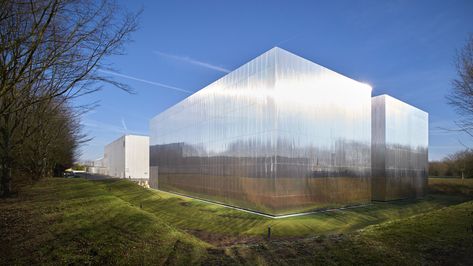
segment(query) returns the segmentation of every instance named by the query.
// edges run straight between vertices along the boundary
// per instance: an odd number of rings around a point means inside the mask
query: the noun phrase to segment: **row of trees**
[[[452,177],[473,178],[473,150],[469,149],[465,149],[467,150],[457,152],[448,156],[440,161],[429,162],[429,176],[446,177]]]
[[[456,64],[457,76],[452,82],[452,89],[447,98],[448,102],[456,111],[460,118],[454,122],[459,128],[451,130],[463,132],[473,137],[473,35],[471,35],[463,48],[457,53]],[[429,176],[447,176],[466,178],[473,178],[473,149],[468,148],[465,150],[457,152],[446,157],[442,161],[429,162]]]
[[[452,89],[450,93],[447,97],[448,102],[457,112],[460,118],[454,122],[458,125],[458,130],[467,134],[471,137],[473,137],[473,35],[471,35],[463,48],[457,54],[456,63],[457,77],[452,82]]]
[[[88,106],[73,106],[72,99],[99,90],[104,83],[109,83],[125,90],[129,90],[127,86],[101,74],[97,69],[109,67],[103,63],[107,57],[121,53],[121,49],[131,32],[135,30],[137,16],[123,11],[113,2],[106,0],[99,1],[89,0],[0,0],[0,180],[0,194],[7,197],[11,192],[12,180],[24,176],[35,180],[72,165],[76,155],[78,145],[86,140],[80,129],[79,117]]]

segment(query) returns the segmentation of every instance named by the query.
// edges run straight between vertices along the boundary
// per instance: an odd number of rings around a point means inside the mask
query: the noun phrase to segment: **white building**
[[[105,146],[104,152],[104,156],[102,160],[103,165],[106,169],[107,175],[120,178],[143,179],[149,179],[149,136],[125,135]]]
[[[107,175],[107,169],[104,165],[104,158],[102,157],[100,158],[95,160],[89,163],[88,162],[87,172],[91,173],[92,174]]]

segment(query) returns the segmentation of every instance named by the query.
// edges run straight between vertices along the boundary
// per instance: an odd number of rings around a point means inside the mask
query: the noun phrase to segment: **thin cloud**
[[[226,73],[232,72],[231,71],[225,68],[205,62],[199,61],[186,56],[180,56],[162,52],[158,51],[153,51],[153,53],[157,54],[157,55],[166,57],[171,58],[175,60],[182,61],[191,64],[203,67],[221,72]]]
[[[134,77],[118,73],[111,71],[103,70],[101,69],[97,71],[99,71],[103,73],[112,75],[116,76],[133,80],[138,81],[149,84],[157,86],[174,90],[190,94],[194,93],[193,92],[180,88],[165,84],[157,82],[146,80],[139,78]]]

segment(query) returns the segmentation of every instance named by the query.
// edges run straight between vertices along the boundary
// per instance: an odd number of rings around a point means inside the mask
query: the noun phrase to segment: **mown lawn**
[[[300,239],[274,241],[249,245],[240,245],[220,249],[221,253],[215,252],[207,258],[206,264],[289,265],[443,265],[473,265],[473,201],[464,203],[417,215],[408,218],[396,220],[370,226],[349,234],[340,234],[312,237]]]
[[[209,245],[184,232],[175,229],[151,214],[113,195],[104,184],[80,179],[47,179],[23,189],[17,198],[0,200],[0,256],[2,265],[10,265],[21,264],[25,265],[42,263],[55,264],[162,264],[175,260],[181,265],[198,261]]]
[[[0,200],[0,265],[23,264],[156,264],[160,265],[219,264],[358,264],[471,264],[473,248],[473,180],[430,179],[431,193],[425,199],[372,204],[364,207],[326,212],[284,219],[272,219],[154,190],[144,189],[127,180],[46,179],[35,184],[23,187],[16,198]],[[269,242],[265,240],[267,225],[271,225],[273,238]]]
[[[125,180],[103,180],[98,182],[107,186],[113,195],[136,206],[142,206],[143,210],[151,213],[163,221],[180,229],[189,231],[204,236],[208,233],[235,236],[265,236],[267,232],[267,227],[271,225],[273,237],[298,237],[323,234],[344,233],[389,220],[398,219],[427,212],[467,200],[464,194],[451,195],[432,194],[421,200],[409,200],[384,203],[374,203],[362,207],[317,213],[309,215],[280,219],[274,219],[248,213],[168,193],[136,186]]]

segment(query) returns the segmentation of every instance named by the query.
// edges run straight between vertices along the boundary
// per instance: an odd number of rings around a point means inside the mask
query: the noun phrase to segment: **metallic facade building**
[[[421,197],[425,194],[427,186],[428,168],[428,114],[425,112],[387,95],[372,97],[372,199],[382,201],[416,197]]]
[[[150,123],[150,183],[152,187],[275,215],[307,211],[315,209],[363,203],[371,201],[371,87],[346,77],[279,48],[273,48],[153,118]]]

